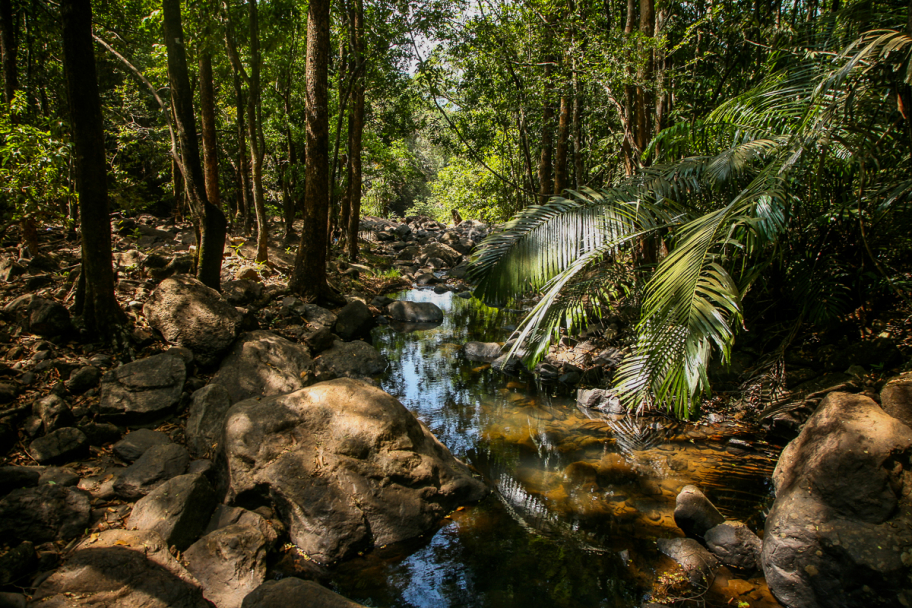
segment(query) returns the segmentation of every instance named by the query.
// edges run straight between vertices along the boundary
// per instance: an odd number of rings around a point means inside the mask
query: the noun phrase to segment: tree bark
[[[170,84],[175,123],[181,148],[182,167],[190,200],[191,209],[200,234],[198,255],[197,278],[207,286],[219,290],[221,266],[226,235],[227,222],[221,210],[210,203],[207,197],[204,177],[201,163],[192,101],[193,95],[189,80],[180,11],[180,0],[162,0],[162,7]]]
[[[218,155],[212,68],[211,56],[208,51],[200,51],[199,56],[200,101],[205,189],[209,203],[216,207],[221,208],[218,178]]]
[[[289,287],[293,292],[340,304],[345,300],[331,290],[327,282],[326,264],[327,248],[327,228],[329,199],[328,150],[329,146],[327,77],[330,48],[330,0],[311,0],[308,9],[308,20],[306,66],[306,177],[303,226],[301,238]]]
[[[640,156],[646,148],[651,138],[652,130],[652,95],[651,90],[654,71],[654,56],[651,48],[643,48],[640,53],[640,59],[638,65],[636,100],[636,146]],[[654,0],[640,0],[640,31],[645,37],[650,39],[654,36],[655,20]]]
[[[127,320],[115,297],[112,251],[102,110],[98,88],[92,36],[92,16],[90,0],[62,0],[61,15],[63,22],[63,55],[75,152],[76,188],[79,196],[80,226],[82,241],[82,275],[85,279],[85,295],[81,312],[88,330],[109,339],[115,337],[116,327]]]
[[[561,196],[569,184],[568,175],[568,165],[567,161],[570,127],[570,114],[571,102],[569,96],[565,94],[560,97],[560,105],[558,127],[558,139],[555,154],[554,185],[554,194]]]
[[[9,105],[12,101],[18,86],[17,59],[17,43],[15,37],[15,24],[11,0],[0,0],[0,51],[2,51],[2,60],[4,83],[4,101]]]
[[[246,107],[243,91],[238,73],[235,69],[233,77],[236,97],[237,122],[238,162],[237,167],[239,175],[238,217],[240,219],[244,236],[249,235],[251,231],[250,203],[251,199],[250,176],[250,168],[247,153],[245,113]]]
[[[578,74],[574,69],[573,78],[573,111],[572,122],[573,144],[574,172],[574,178],[573,180],[574,188],[578,190],[586,181],[584,161],[582,153],[583,146],[582,139],[582,92],[580,87]]]
[[[553,90],[551,79],[552,67],[550,61],[545,67],[544,99],[542,121],[541,150],[538,172],[539,186],[539,203],[544,205],[553,192],[552,181],[553,137],[552,132],[553,128],[554,110],[551,97]]]
[[[630,177],[636,169],[637,163],[634,153],[635,143],[634,128],[635,99],[636,95],[634,86],[630,84],[624,84],[624,110],[625,116],[621,116],[624,130],[624,136],[622,142],[622,153],[624,161],[625,174]],[[633,32],[636,10],[635,0],[627,0],[626,18],[624,32],[625,41],[630,45],[630,36]],[[628,78],[632,80],[633,70],[630,49],[627,50]]]
[[[262,180],[262,166],[265,152],[262,148],[260,139],[262,128],[257,112],[261,92],[260,77],[261,63],[259,43],[257,0],[248,0],[249,33],[250,53],[250,78],[247,103],[247,119],[248,135],[252,168],[252,181],[254,205],[257,221],[257,252],[255,258],[257,262],[268,262],[268,221],[266,216],[264,194]]]
[[[361,193],[362,189],[362,140],[364,121],[364,107],[365,99],[366,57],[364,45],[363,0],[353,0],[354,10],[353,28],[354,32],[352,53],[355,67],[352,74],[356,80],[354,85],[349,157],[350,174],[348,200],[349,204],[348,233],[347,245],[350,260],[355,261],[359,255],[358,236],[360,221]]]

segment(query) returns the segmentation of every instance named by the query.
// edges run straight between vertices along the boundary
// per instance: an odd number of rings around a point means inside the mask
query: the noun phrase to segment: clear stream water
[[[757,526],[770,493],[769,478],[775,463],[773,450],[734,455],[739,450],[728,441],[734,437],[750,438],[750,429],[733,426],[695,426],[662,419],[610,417],[579,409],[571,396],[556,397],[529,378],[512,378],[461,356],[459,349],[467,341],[504,342],[521,313],[489,309],[477,301],[426,290],[411,290],[397,295],[398,299],[433,302],[443,309],[446,320],[438,327],[408,332],[408,328],[389,326],[375,329],[374,345],[390,359],[390,368],[381,381],[383,389],[400,399],[457,456],[481,474],[494,491],[490,497],[453,513],[436,532],[399,545],[380,548],[341,565],[333,573],[332,586],[345,596],[369,606],[428,608],[634,607],[640,605],[656,575],[671,563],[657,552],[655,538],[680,536],[672,517],[676,494],[685,484],[698,484],[725,515]]]

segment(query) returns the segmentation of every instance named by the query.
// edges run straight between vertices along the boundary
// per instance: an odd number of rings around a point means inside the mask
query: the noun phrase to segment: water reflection
[[[769,493],[768,482],[774,461],[770,454],[754,453],[735,458],[724,449],[728,436],[739,431],[593,414],[577,408],[573,399],[541,393],[529,379],[507,377],[459,355],[459,348],[467,341],[496,342],[505,340],[521,312],[490,309],[477,302],[427,290],[411,290],[399,298],[438,304],[446,313],[443,324],[421,329],[388,326],[375,329],[374,344],[393,362],[381,385],[415,413],[452,452],[482,474],[496,492],[480,504],[458,512],[432,537],[376,551],[340,566],[332,582],[342,594],[368,605],[397,607],[638,606],[658,558],[653,539],[680,535],[672,519],[675,495],[687,483],[699,483],[726,515],[749,521],[760,516],[761,498]]]

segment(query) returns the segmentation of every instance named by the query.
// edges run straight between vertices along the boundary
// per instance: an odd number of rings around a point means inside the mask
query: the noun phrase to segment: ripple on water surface
[[[381,385],[421,419],[449,449],[483,475],[495,492],[484,501],[453,513],[435,534],[400,545],[382,548],[340,566],[333,574],[333,586],[344,595],[367,605],[397,607],[638,607],[659,566],[668,564],[655,550],[655,538],[680,536],[672,517],[676,494],[685,484],[699,484],[725,515],[758,526],[774,462],[773,454],[751,453],[735,457],[726,450],[726,440],[746,429],[695,426],[666,420],[600,416],[578,409],[572,397],[553,397],[530,382],[496,373],[489,366],[465,360],[458,351],[466,341],[503,342],[521,314],[488,308],[477,302],[421,289],[399,294],[398,299],[433,302],[444,310],[446,320],[439,326],[411,332],[405,327],[375,329],[374,343],[393,363]]]

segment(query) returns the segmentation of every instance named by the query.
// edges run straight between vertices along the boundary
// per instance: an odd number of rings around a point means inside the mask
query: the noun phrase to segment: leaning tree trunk
[[[192,102],[193,94],[188,75],[180,10],[180,0],[163,0],[162,4],[169,77],[176,130],[181,148],[182,163],[192,211],[200,233],[197,272],[197,278],[209,287],[219,290],[221,266],[226,235],[227,222],[221,210],[210,203],[206,194],[205,182],[201,162]]]
[[[360,223],[360,214],[362,187],[362,139],[364,123],[365,83],[366,76],[363,17],[363,0],[354,0],[353,41],[353,54],[355,65],[352,76],[357,79],[354,85],[349,157],[350,175],[349,185],[348,247],[349,258],[353,261],[358,258],[358,234]]]
[[[209,203],[216,207],[220,207],[220,196],[218,180],[218,150],[217,145],[212,67],[211,56],[208,51],[200,51],[199,59],[200,104],[202,133],[205,189]]]
[[[300,242],[289,286],[293,292],[343,304],[345,300],[332,291],[327,282],[326,262],[329,195],[329,145],[327,77],[330,48],[330,0],[310,0],[308,12],[307,49],[306,60],[306,142],[304,219]]]
[[[116,327],[127,320],[115,297],[111,234],[109,213],[103,120],[97,81],[92,33],[91,0],[62,0],[61,15],[63,22],[63,55],[75,152],[76,186],[79,197],[80,226],[82,241],[82,275],[85,287],[82,314],[89,331],[110,339],[115,336]]]

